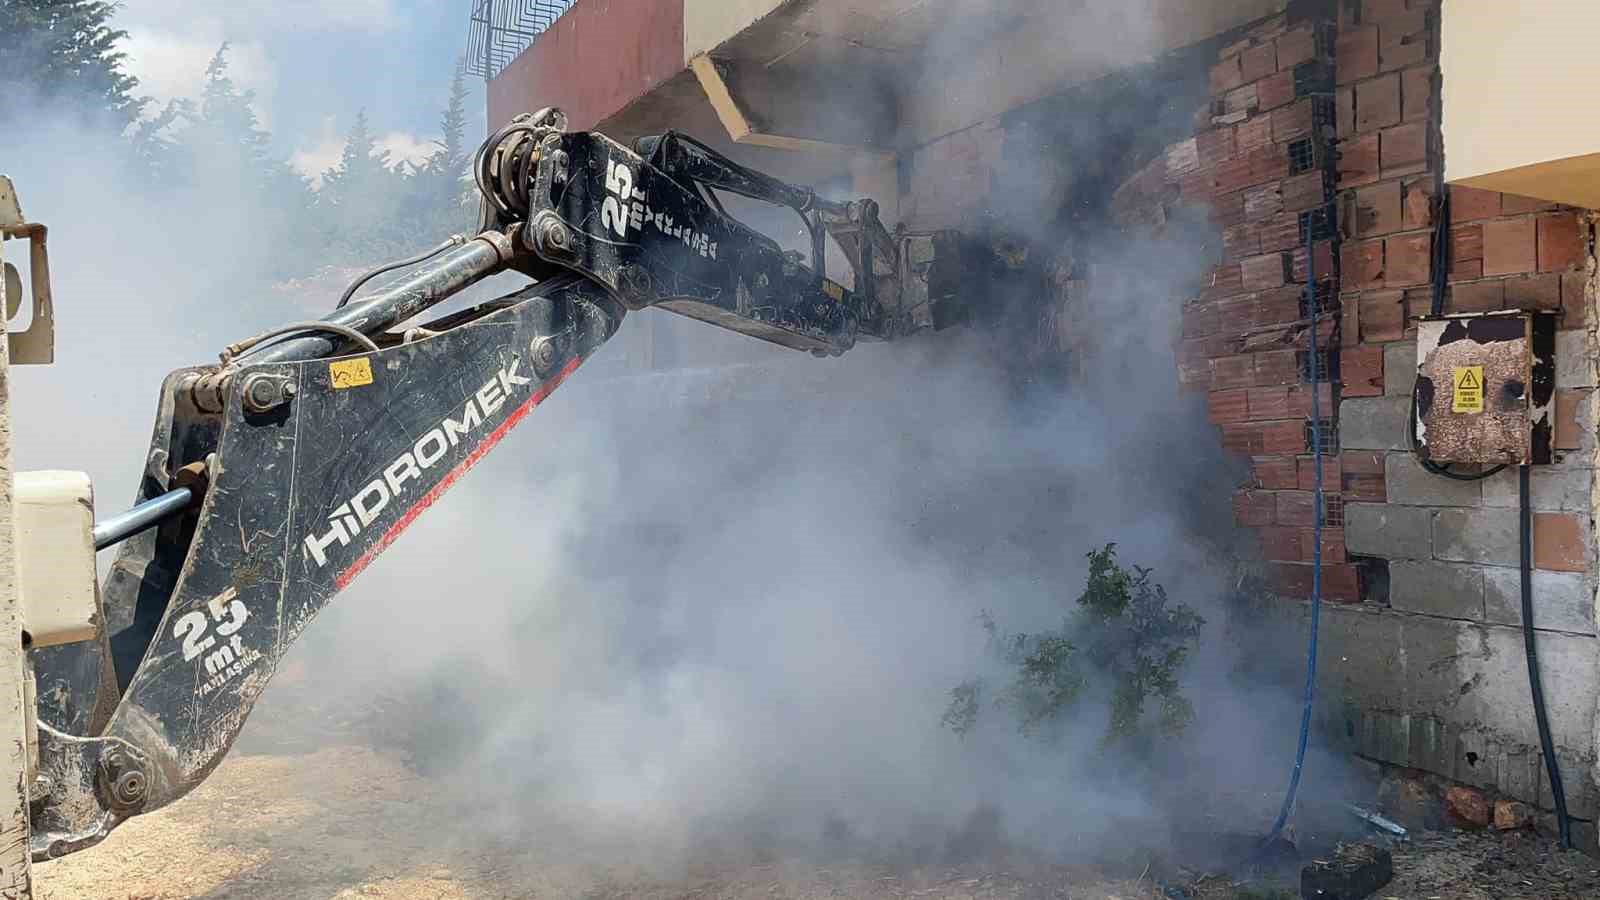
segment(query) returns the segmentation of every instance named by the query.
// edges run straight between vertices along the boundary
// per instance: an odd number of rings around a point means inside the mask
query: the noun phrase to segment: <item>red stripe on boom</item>
[[[335,578],[336,589],[342,590],[396,540],[416,519],[504,438],[506,434],[563,382],[582,362],[582,358],[574,358],[542,385],[522,404],[518,407],[475,448],[434,486],[423,495],[370,547],[346,569]]]

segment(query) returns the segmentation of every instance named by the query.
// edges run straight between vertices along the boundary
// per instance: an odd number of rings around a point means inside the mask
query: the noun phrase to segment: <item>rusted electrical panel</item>
[[[1512,311],[1423,318],[1418,325],[1418,375],[1415,388],[1413,424],[1418,452],[1423,458],[1438,462],[1522,465],[1552,462],[1556,315]]]

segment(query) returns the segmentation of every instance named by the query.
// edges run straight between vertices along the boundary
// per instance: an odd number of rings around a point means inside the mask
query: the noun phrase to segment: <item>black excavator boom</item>
[[[339,307],[321,320],[295,323],[226,348],[220,364],[179,369],[165,380],[137,499],[142,506],[99,540],[121,542],[102,591],[98,640],[31,650],[38,683],[40,763],[32,813],[34,858],[53,858],[95,844],[127,818],[168,805],[197,786],[223,759],[288,648],[324,606],[616,331],[626,312],[655,306],[819,356],[842,354],[860,338],[893,339],[964,318],[954,287],[970,279],[949,262],[962,242],[957,234],[888,234],[872,201],[834,202],[749,169],[691,139],[670,133],[625,147],[598,133],[569,132],[559,111],[518,118],[489,138],[474,161],[484,209],[481,230],[393,286]],[[725,213],[719,191],[788,207],[800,216],[813,241],[809,261]],[[420,325],[416,318],[469,285],[510,268],[533,279],[524,289]],[[823,267],[830,234],[852,270],[832,279]]]

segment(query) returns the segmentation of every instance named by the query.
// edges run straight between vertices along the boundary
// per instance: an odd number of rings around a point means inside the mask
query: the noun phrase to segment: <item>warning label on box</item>
[[[1452,413],[1482,413],[1484,408],[1483,366],[1453,367],[1453,394]]]

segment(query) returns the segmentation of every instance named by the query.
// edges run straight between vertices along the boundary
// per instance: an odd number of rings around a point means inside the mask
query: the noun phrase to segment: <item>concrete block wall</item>
[[[1392,764],[1428,771],[1551,810],[1553,804],[1544,772],[1529,695],[1521,631],[1457,618],[1335,603],[1324,608],[1319,669],[1318,735],[1333,746]],[[1592,821],[1600,810],[1600,797],[1584,747],[1593,741],[1597,641],[1591,636],[1560,632],[1541,633],[1539,645],[1549,715],[1571,812],[1577,817]],[[1465,578],[1442,586],[1430,596],[1478,598],[1479,585],[1471,570],[1453,570]],[[1304,605],[1278,603],[1276,612],[1288,615],[1293,627],[1283,634],[1287,641],[1304,635]],[[1414,577],[1408,569],[1431,564],[1396,564],[1394,578]],[[1262,608],[1263,619],[1276,611]]]
[[[1323,597],[1336,603],[1326,617],[1320,724],[1333,743],[1386,762],[1423,768],[1532,802],[1550,803],[1533,727],[1521,638],[1518,487],[1515,468],[1476,483],[1448,480],[1422,470],[1406,445],[1415,363],[1415,317],[1431,312],[1434,235],[1447,233],[1451,251],[1444,311],[1560,310],[1555,441],[1559,460],[1532,472],[1535,615],[1552,715],[1574,814],[1593,819],[1597,813],[1595,722],[1600,693],[1600,645],[1596,636],[1594,517],[1596,438],[1590,224],[1583,214],[1534,199],[1452,188],[1448,222],[1441,227],[1436,182],[1437,0],[1342,0],[1328,23],[1267,20],[1221,52],[1212,78],[1213,114],[1188,145],[1168,155],[1186,198],[1209,204],[1223,233],[1223,262],[1185,312],[1180,378],[1190,388],[1204,389],[1223,445],[1252,459],[1252,479],[1235,493],[1235,521],[1258,532],[1270,584],[1285,598],[1308,596],[1312,517],[1305,438],[1310,428],[1302,351],[1311,307],[1304,303],[1308,235],[1288,217],[1331,200],[1339,226],[1326,245],[1338,265],[1317,265],[1318,276],[1331,275],[1337,324],[1325,343],[1339,373],[1332,402],[1322,407],[1338,449],[1324,461],[1328,500]],[[1329,52],[1335,77],[1331,131],[1337,151],[1334,178],[1279,172],[1278,146],[1307,132],[1303,100],[1284,90],[1285,68],[1305,61]]]
[[[1477,485],[1426,474],[1406,453],[1410,397],[1415,368],[1414,318],[1430,311],[1435,216],[1433,80],[1437,67],[1434,0],[1344,0],[1332,22],[1268,19],[1222,50],[1212,76],[1214,107],[1193,140],[1169,151],[1169,169],[1187,200],[1208,204],[1223,234],[1223,258],[1203,292],[1185,308],[1179,376],[1188,387],[1207,389],[1209,410],[1226,448],[1251,457],[1253,478],[1235,497],[1236,522],[1257,530],[1275,582],[1287,594],[1298,594],[1310,556],[1310,399],[1304,348],[1308,241],[1303,216],[1332,202],[1339,232],[1315,243],[1318,276],[1337,290],[1337,330],[1326,361],[1337,364],[1338,383],[1318,392],[1326,434],[1337,435],[1338,451],[1323,460],[1328,512],[1324,551],[1325,596],[1338,601],[1384,603],[1382,565],[1362,560],[1422,560],[1478,565],[1516,565],[1516,538],[1503,548],[1505,512],[1516,507],[1514,472]],[[1455,188],[1451,205],[1451,267],[1445,312],[1529,309],[1564,310],[1559,350],[1557,443],[1565,452],[1557,468],[1537,473],[1536,559],[1550,572],[1589,572],[1592,560],[1586,481],[1592,470],[1585,433],[1595,376],[1586,334],[1588,227],[1578,212],[1525,198]],[[1295,69],[1331,63],[1337,81],[1332,121],[1317,121],[1337,138],[1335,178],[1294,164],[1312,130],[1314,99]]]
[[[1595,382],[1588,336],[1588,224],[1577,211],[1536,200],[1458,187],[1449,189],[1449,221],[1441,226],[1435,186],[1437,123],[1433,83],[1438,59],[1435,0],[1345,0],[1339,11],[1336,59],[1341,223],[1341,398],[1339,428],[1344,470],[1360,467],[1370,475],[1368,495],[1349,497],[1344,510],[1347,551],[1375,562],[1362,571],[1387,571],[1387,594],[1369,589],[1367,599],[1399,610],[1478,622],[1513,624],[1504,590],[1519,565],[1518,486],[1514,468],[1479,483],[1454,481],[1427,473],[1405,449],[1415,366],[1415,318],[1431,311],[1434,236],[1448,233],[1450,264],[1443,311],[1561,310],[1556,437],[1558,462],[1533,470],[1534,546],[1537,594],[1539,627],[1594,635],[1592,505],[1595,441],[1590,401]],[[1569,598],[1586,591],[1592,600],[1578,610]],[[1496,585],[1492,618],[1485,585]]]

